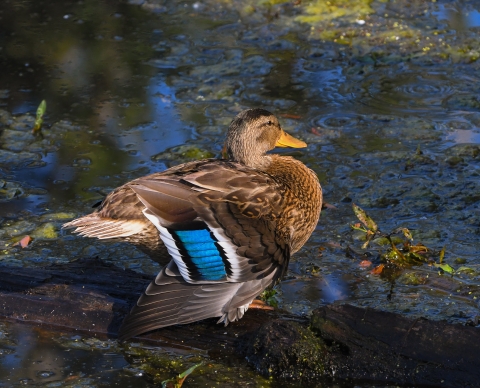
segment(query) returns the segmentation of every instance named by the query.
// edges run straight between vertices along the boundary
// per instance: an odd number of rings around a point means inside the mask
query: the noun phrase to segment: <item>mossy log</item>
[[[477,328],[405,317],[396,314],[344,305],[329,305],[314,311],[310,320],[275,312],[250,310],[242,320],[225,327],[216,324],[216,318],[192,324],[168,327],[140,337],[142,341],[175,347],[207,350],[210,357],[243,357],[263,375],[304,383],[322,380],[347,380],[392,383],[411,386],[476,387],[480,379],[480,332]],[[115,337],[122,320],[150,281],[151,277],[105,263],[97,259],[83,259],[72,263],[39,268],[0,267],[0,317],[58,329],[84,332],[90,335]]]

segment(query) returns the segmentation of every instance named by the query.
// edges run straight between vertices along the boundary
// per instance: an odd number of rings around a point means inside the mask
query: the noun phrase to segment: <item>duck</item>
[[[170,325],[186,324],[209,318],[219,318],[218,322],[227,325],[242,318],[256,297],[268,287],[272,287],[285,275],[291,255],[296,253],[307,241],[318,223],[322,206],[322,191],[317,175],[300,161],[292,157],[268,152],[277,147],[304,148],[307,144],[284,131],[276,117],[267,110],[256,108],[241,111],[229,125],[225,142],[225,157],[188,162],[129,182],[111,192],[93,213],[69,222],[63,226],[82,236],[108,240],[117,239],[128,241],[138,246],[164,266],[140,297],[121,325],[118,336],[121,341]]]

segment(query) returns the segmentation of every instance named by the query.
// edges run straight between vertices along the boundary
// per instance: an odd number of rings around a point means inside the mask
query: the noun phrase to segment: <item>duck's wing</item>
[[[205,165],[193,172],[178,176],[159,176],[143,178],[132,182],[131,187],[145,206],[144,214],[157,228],[173,260],[150,285],[121,327],[121,338],[125,339],[149,330],[179,323],[186,323],[205,318],[219,316],[226,323],[241,318],[253,299],[282,274],[288,264],[289,254],[288,236],[282,235],[278,229],[278,217],[281,212],[282,196],[275,184],[268,176],[225,162]]]
[[[186,324],[213,317],[220,317],[219,323],[223,322],[227,324],[242,318],[252,300],[273,282],[274,272],[261,279],[238,283],[227,282],[208,284],[186,283],[173,260],[157,276],[155,280],[150,284],[130,313],[125,319],[119,332],[119,339],[122,341],[149,331],[176,324]]]
[[[166,250],[159,236],[157,228],[144,215],[143,211],[145,207],[138,197],[136,193],[126,184],[109,193],[94,212],[66,223],[61,227],[64,229],[73,229],[73,232],[85,237],[97,238],[103,240],[111,240],[120,239],[134,244],[146,253],[154,260],[166,265],[170,259]],[[178,166],[168,170],[168,173],[173,173],[179,169],[183,171],[195,171],[196,165],[208,162],[208,160],[200,162],[192,162]],[[164,172],[152,174],[148,178],[153,179],[164,174]]]
[[[105,198],[94,212],[64,224],[62,228],[67,229],[71,229],[75,228],[74,232],[86,237],[95,237],[101,239],[122,238],[127,237],[142,231],[146,224],[153,226],[143,213],[145,207],[136,194],[131,188],[128,183],[117,188],[110,193]],[[174,167],[164,172],[156,173],[150,175],[144,178],[154,180],[166,174],[175,174],[179,169],[184,174],[190,171],[196,171],[196,166],[209,162],[211,160],[205,160],[200,162],[196,161]]]
[[[285,252],[290,236],[280,229],[280,218],[284,216],[281,188],[269,177],[254,170],[241,167],[235,164],[218,162],[204,165],[196,171],[180,176],[156,176],[137,179],[129,185],[145,206],[143,213],[160,230],[160,235],[170,254],[175,261],[186,282],[202,282],[227,281],[240,282],[255,279],[285,264]],[[211,266],[225,267],[223,277],[216,279],[208,273],[200,271],[200,265],[209,261]]]

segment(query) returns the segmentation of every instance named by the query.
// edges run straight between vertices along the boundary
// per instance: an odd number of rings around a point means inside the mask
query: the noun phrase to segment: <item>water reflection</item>
[[[192,128],[183,124],[176,106],[175,90],[168,86],[163,75],[155,76],[156,70],[145,62],[153,57],[164,55],[154,51],[148,39],[156,24],[152,15],[124,4],[110,4],[103,2],[82,6],[74,2],[64,2],[60,8],[53,5],[39,11],[33,2],[25,2],[22,7],[15,6],[14,2],[5,1],[0,8],[0,13],[17,16],[2,19],[4,34],[0,41],[4,58],[0,81],[6,92],[2,94],[6,107],[14,114],[33,112],[42,98],[48,101],[46,124],[71,117],[73,121],[56,130],[55,137],[62,137],[61,144],[45,131],[47,141],[57,141],[58,152],[44,152],[40,166],[34,169],[16,169],[15,178],[45,192],[38,197],[23,198],[14,204],[12,209],[38,211],[37,206],[43,203],[60,203],[80,196],[87,200],[92,196],[85,193],[84,189],[96,186],[100,179],[103,185],[117,186],[123,180],[116,175],[144,168],[146,173],[163,169],[165,165],[151,160],[152,156],[175,145],[182,144],[192,137]],[[20,144],[22,148],[39,143],[39,139],[31,138]],[[34,23],[46,12],[52,23]],[[126,173],[123,181],[129,180]],[[80,129],[78,123],[84,124]]]
[[[348,299],[351,295],[354,287],[349,280],[348,276],[338,273],[336,274],[322,274],[321,276],[308,279],[299,279],[287,280],[283,282],[279,286],[282,292],[282,307],[297,313],[305,313],[313,309],[322,305]]]
[[[475,27],[480,27],[480,12],[474,9],[466,10],[462,9],[462,10],[449,6],[445,6],[443,3],[438,5],[439,10],[431,13],[439,20],[447,20],[450,27],[455,30],[460,31]]]
[[[446,139],[454,143],[459,144],[480,144],[480,132],[474,131],[473,130],[455,129],[447,135]]]
[[[0,349],[9,351],[0,352],[0,383],[1,387],[24,385],[43,385],[47,383],[57,383],[63,386],[72,384],[96,386],[141,387],[149,386],[145,381],[133,375],[129,375],[122,370],[128,365],[123,355],[107,348],[102,351],[94,347],[102,345],[98,342],[90,347],[82,342],[78,336],[64,336],[27,325],[15,324],[9,324],[0,326]],[[52,341],[53,337],[57,341]]]

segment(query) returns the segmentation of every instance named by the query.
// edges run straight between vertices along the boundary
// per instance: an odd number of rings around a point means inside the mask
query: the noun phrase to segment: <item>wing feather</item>
[[[273,276],[243,283],[189,284],[184,281],[175,265],[172,261],[167,267],[163,269],[141,297],[123,323],[119,335],[121,341],[148,331],[175,324],[185,324],[212,317],[221,317],[225,325],[242,317],[248,306],[259,293],[272,282]]]

